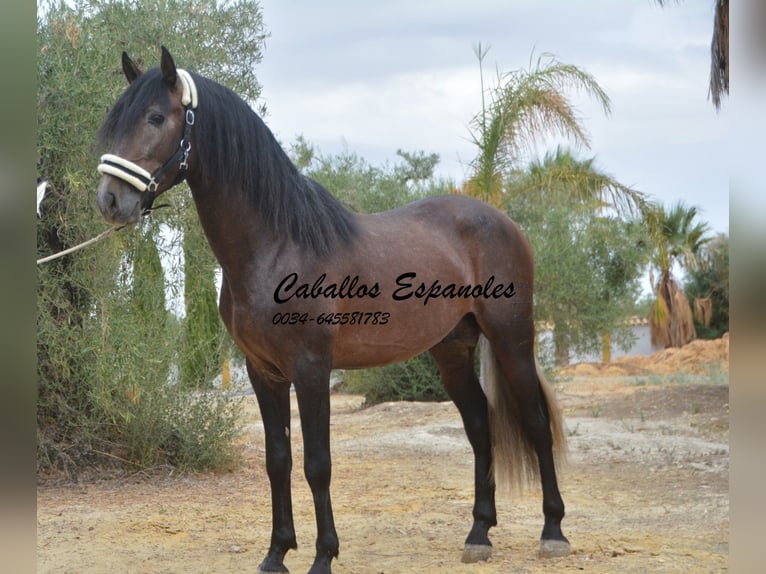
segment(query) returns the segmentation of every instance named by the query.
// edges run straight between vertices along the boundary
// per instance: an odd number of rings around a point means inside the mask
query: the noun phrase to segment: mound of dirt
[[[559,373],[566,376],[610,377],[652,375],[685,374],[705,375],[714,372],[729,372],[729,333],[720,338],[715,340],[695,340],[680,348],[668,348],[649,355],[622,356],[607,364],[601,363],[580,363],[562,368]]]

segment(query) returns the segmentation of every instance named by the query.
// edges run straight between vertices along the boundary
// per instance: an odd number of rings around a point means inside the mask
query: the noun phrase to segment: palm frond
[[[546,54],[539,57],[534,67],[528,70],[516,70],[500,76],[491,114],[502,119],[505,144],[514,157],[519,157],[519,152],[531,149],[540,137],[559,134],[572,139],[574,143],[589,148],[589,136],[583,125],[580,117],[565,94],[581,91],[598,102],[607,116],[611,111],[611,100],[592,75],[573,65],[560,63],[551,55]]]
[[[574,65],[561,63],[551,54],[543,54],[538,59],[537,64],[531,76],[558,92],[563,92],[571,88],[583,92],[600,104],[604,113],[608,115],[611,111],[611,100],[592,75]]]
[[[720,112],[721,102],[721,96],[729,94],[729,0],[715,0],[713,32],[711,46],[711,59],[709,89],[708,96],[712,100],[716,110]],[[659,6],[664,7],[669,4],[671,0],[654,0]],[[679,3],[680,0],[673,0],[673,3]]]
[[[584,204],[589,204],[604,207],[609,206],[621,215],[631,218],[641,217],[652,209],[650,200],[643,193],[623,184],[610,175],[598,169],[595,164],[595,158],[580,159],[573,156],[571,150],[559,146],[554,152],[548,152],[541,161],[537,160],[531,162],[525,175],[517,178],[510,190],[509,201],[523,193],[535,190],[553,196],[560,194]]]
[[[611,106],[610,100],[593,76],[575,66],[559,63],[553,55],[543,54],[527,69],[521,69],[502,74],[498,73],[496,86],[485,92],[482,72],[482,109],[470,122],[470,135],[479,152],[471,165],[473,173],[466,187],[466,191],[501,208],[508,198],[504,197],[503,179],[521,160],[525,154],[533,151],[540,138],[551,135],[561,135],[571,140],[578,146],[589,147],[589,136],[575,108],[565,94],[571,91],[582,91],[597,101],[605,113],[609,114]],[[475,49],[481,72],[486,51],[478,44]]]
[[[721,101],[721,96],[729,93],[729,0],[716,0],[715,4],[714,25],[711,46],[711,60],[709,94],[716,109],[720,111]]]

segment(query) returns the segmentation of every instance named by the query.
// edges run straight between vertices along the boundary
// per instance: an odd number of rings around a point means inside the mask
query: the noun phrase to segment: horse
[[[97,205],[107,222],[123,225],[137,224],[159,195],[185,179],[192,194],[201,225],[223,273],[219,310],[229,334],[245,355],[247,371],[258,402],[265,433],[266,467],[271,489],[272,530],[269,548],[257,571],[264,573],[288,572],[284,562],[288,550],[297,548],[291,501],[290,388],[294,387],[304,439],[304,472],[312,493],[317,526],[316,553],[309,574],[329,574],[340,549],[331,505],[330,376],[332,369],[357,369],[391,364],[430,351],[447,392],[459,411],[474,455],[475,501],[461,560],[470,563],[491,558],[490,528],[496,525],[495,485],[533,478],[541,482],[544,520],[539,551],[543,557],[568,555],[571,547],[560,526],[565,510],[555,471],[565,443],[561,413],[534,357],[533,260],[528,242],[516,224],[496,207],[460,194],[429,197],[389,211],[369,215],[352,212],[322,186],[299,172],[260,117],[232,90],[198,74],[179,68],[163,45],[159,67],[143,72],[123,51],[122,68],[129,85],[109,111],[97,136],[98,149],[111,151],[100,157]],[[474,355],[479,349],[481,376],[474,374]]]

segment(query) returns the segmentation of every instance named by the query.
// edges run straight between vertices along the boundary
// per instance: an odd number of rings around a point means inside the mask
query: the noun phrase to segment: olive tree
[[[211,299],[214,263],[183,185],[168,195],[172,208],[155,212],[137,229],[121,231],[100,244],[38,267],[37,343],[38,371],[38,468],[42,471],[63,471],[73,474],[88,466],[111,461],[136,468],[169,463],[193,468],[225,463],[236,428],[234,412],[222,401],[207,395],[195,398],[174,382],[188,344],[182,344],[184,332],[206,334],[204,355],[216,363],[223,338],[220,321],[201,329],[196,321],[210,321],[211,313],[189,313],[180,318],[168,308],[163,232],[176,228],[195,256],[185,258],[184,274],[201,280],[187,284],[186,299]],[[265,34],[260,6],[253,0],[76,0],[38,3],[37,42],[37,172],[49,183],[37,224],[37,256],[44,256],[78,244],[106,227],[95,206],[97,150],[92,145],[105,114],[125,87],[119,56],[125,50],[143,67],[154,66],[163,43],[171,48],[183,66],[227,84],[254,104],[261,92],[254,70],[261,57]],[[204,384],[210,377],[209,363],[190,376]]]

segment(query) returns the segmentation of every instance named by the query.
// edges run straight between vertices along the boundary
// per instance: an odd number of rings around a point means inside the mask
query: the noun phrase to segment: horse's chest
[[[222,289],[219,307],[222,319],[230,335],[236,344],[259,370],[274,371],[279,371],[274,351],[273,328],[270,318],[273,313],[273,305],[269,305],[263,296],[250,296],[237,297],[235,292],[229,289]]]

